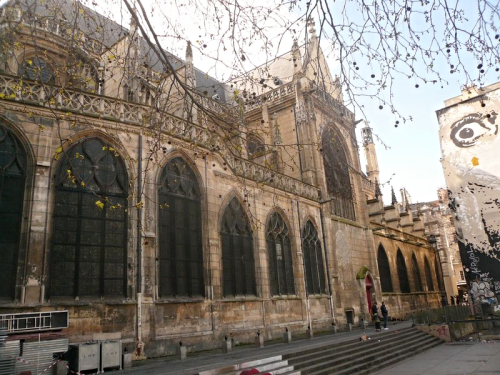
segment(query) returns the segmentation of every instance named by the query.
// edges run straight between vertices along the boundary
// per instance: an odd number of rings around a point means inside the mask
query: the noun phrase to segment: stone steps
[[[407,328],[397,331],[385,332],[371,336],[370,340],[362,342],[359,338],[346,341],[322,344],[303,350],[298,350],[291,352],[284,350],[285,354],[266,358],[208,371],[200,372],[199,375],[239,375],[242,371],[256,368],[260,374],[266,373],[286,375],[341,375],[354,374],[359,375],[372,373],[380,369],[394,364],[416,354],[429,349],[442,343],[439,339],[428,335],[414,328]]]

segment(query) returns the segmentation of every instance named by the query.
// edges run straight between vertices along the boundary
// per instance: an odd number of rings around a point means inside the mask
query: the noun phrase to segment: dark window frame
[[[220,230],[222,254],[222,278],[223,294],[224,298],[247,296],[256,296],[256,285],[253,234],[248,217],[238,199],[234,196],[226,207],[224,211]]]
[[[308,294],[325,294],[326,292],[325,274],[322,250],[321,242],[320,242],[317,231],[311,220],[308,220],[305,225],[302,232],[302,246],[305,269],[306,290]]]
[[[424,291],[423,290],[423,285],[420,270],[418,263],[418,261],[415,255],[416,254],[412,254],[412,268],[414,281],[415,291],[420,292]]]
[[[321,139],[323,161],[326,185],[330,203],[331,210],[334,215],[354,221],[356,220],[356,214],[354,204],[354,190],[351,182],[347,154],[344,144],[344,140],[339,131],[331,126],[328,126],[323,132]]]
[[[201,209],[202,197],[198,180],[192,167],[181,157],[177,157],[170,160],[164,167],[160,181],[159,196],[159,283],[159,298],[196,297],[205,297],[205,292]]]
[[[377,257],[378,267],[379,273],[382,292],[388,293],[392,293],[394,291],[393,287],[391,271],[390,264],[388,259],[387,254],[383,246],[379,245]]]
[[[83,297],[88,298],[125,297],[127,291],[128,177],[123,160],[112,145],[97,137],[89,137],[78,141],[62,154],[59,168],[56,175],[55,202],[53,217],[53,228],[50,258],[51,267],[50,282],[50,297]]]
[[[397,263],[398,279],[399,279],[400,291],[402,293],[411,293],[410,284],[407,269],[406,262],[402,253],[400,249],[398,249],[396,258]]]
[[[424,267],[426,279],[427,287],[428,291],[435,291],[435,288],[432,276],[432,274],[429,262],[427,256],[425,256],[424,261]]]
[[[0,237],[0,256],[2,260],[0,263],[0,299],[7,299],[11,300],[15,298],[18,260],[21,242],[21,232],[24,209],[24,198],[26,187],[28,153],[18,137],[7,127],[0,124]]]
[[[276,211],[274,211],[269,219],[266,229],[266,241],[269,259],[269,269],[270,293],[272,296],[295,295],[295,286],[293,270],[293,264],[290,233],[288,227],[281,214]]]

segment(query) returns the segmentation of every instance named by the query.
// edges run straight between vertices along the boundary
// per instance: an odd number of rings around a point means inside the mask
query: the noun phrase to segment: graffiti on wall
[[[500,89],[447,108],[437,112],[440,125],[440,132],[443,168],[450,198],[450,208],[456,212],[455,222],[461,257],[470,287],[470,291],[475,303],[483,305],[497,305],[500,294],[500,289],[495,287],[500,284],[500,158],[498,157],[500,148],[500,136],[498,132],[500,105]]]

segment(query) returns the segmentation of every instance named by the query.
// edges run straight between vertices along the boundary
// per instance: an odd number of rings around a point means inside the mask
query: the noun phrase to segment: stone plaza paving
[[[500,374],[500,341],[483,342],[473,341],[466,341],[464,342],[455,342],[443,345],[424,352],[383,370],[374,373],[374,375],[441,375],[448,374],[459,375],[466,374],[489,375],[496,375]]]

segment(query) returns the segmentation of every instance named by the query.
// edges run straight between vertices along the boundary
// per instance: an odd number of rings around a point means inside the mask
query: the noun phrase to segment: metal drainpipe
[[[309,299],[309,295],[307,286],[306,267],[303,249],[303,240],[301,227],[300,212],[300,208],[298,200],[296,201],[297,209],[298,223],[299,227],[300,245],[303,260],[304,276],[304,280],[306,299],[306,306],[307,318],[309,326],[311,326],[310,310]]]
[[[142,234],[141,221],[142,209],[138,205],[137,212],[137,278],[136,282],[137,304],[137,355],[142,355],[141,348],[142,350]],[[137,203],[141,202],[142,190],[142,130],[139,135],[138,154],[137,198]]]
[[[330,299],[331,317],[333,321],[334,319],[334,313],[333,298],[332,291],[331,278],[329,264],[329,260],[328,253],[326,245],[325,226],[324,221],[324,215],[322,203],[320,201],[320,213],[322,233],[324,249],[326,265],[327,272],[328,284]],[[322,200],[322,194],[321,190],[318,190],[318,194],[321,200]]]

